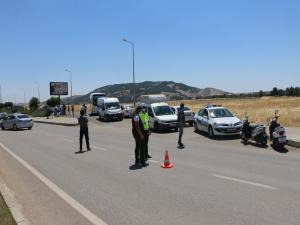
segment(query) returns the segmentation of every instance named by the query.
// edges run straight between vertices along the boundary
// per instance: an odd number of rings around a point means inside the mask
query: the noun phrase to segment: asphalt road
[[[78,127],[68,127],[40,124],[35,124],[33,130],[14,131],[0,131],[0,142],[56,185],[92,213],[110,225],[219,225],[251,225],[255,224],[286,225],[300,225],[300,153],[289,147],[285,153],[280,153],[268,148],[261,148],[252,145],[244,146],[236,139],[225,139],[211,140],[204,135],[194,133],[192,128],[186,128],[183,139],[186,149],[177,149],[177,133],[153,133],[150,138],[149,147],[152,158],[148,167],[140,169],[133,168],[134,158],[134,143],[131,133],[131,121],[107,123],[98,122],[93,117],[90,124],[90,135],[92,151],[81,154],[74,154],[78,149]],[[85,212],[79,213],[53,191],[37,178],[2,148],[0,147],[0,174],[23,205],[23,212],[33,224],[91,224],[84,216]],[[168,170],[160,168],[165,149],[169,149],[170,159],[175,167]]]

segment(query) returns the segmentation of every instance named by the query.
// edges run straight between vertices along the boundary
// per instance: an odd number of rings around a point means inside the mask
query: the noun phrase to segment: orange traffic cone
[[[168,151],[167,149],[165,152],[165,156],[164,163],[160,166],[163,168],[172,168],[173,166],[173,164],[169,162],[169,158]]]

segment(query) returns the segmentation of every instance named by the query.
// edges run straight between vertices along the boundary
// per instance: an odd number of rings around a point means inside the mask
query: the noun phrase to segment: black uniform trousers
[[[86,143],[87,149],[90,149],[89,142],[89,134],[88,129],[80,129],[80,139],[79,137],[80,145],[80,150],[82,150],[82,144],[83,136],[85,136]]]
[[[148,155],[148,147],[149,135],[149,131],[148,130],[144,130],[144,143],[145,141],[144,146],[145,150],[144,148],[145,159]]]
[[[145,138],[143,141],[140,137],[138,133],[137,135],[137,133],[133,131],[133,136],[135,140],[135,160],[138,161],[143,162],[141,163],[145,162]]]

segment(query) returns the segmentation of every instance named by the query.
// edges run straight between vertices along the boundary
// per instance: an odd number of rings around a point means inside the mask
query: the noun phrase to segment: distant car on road
[[[33,126],[33,120],[28,115],[16,113],[17,114],[8,115],[10,116],[6,117],[2,120],[1,127],[2,130],[9,129],[17,130],[20,129],[26,128],[31,129]]]
[[[204,108],[200,109],[198,113],[195,115],[194,120],[194,131],[196,132],[200,130],[205,132],[208,133],[211,138],[215,136],[236,135],[240,135],[242,124],[241,120],[234,115],[227,109],[223,107],[219,107],[214,105],[209,105]]]
[[[193,124],[194,118],[194,114],[190,108],[186,107],[184,107],[185,122],[188,123],[189,123],[190,126],[194,125]],[[178,109],[181,107],[179,106],[171,106],[172,111],[177,115]]]
[[[0,115],[0,127],[2,123],[2,121],[5,120],[3,119],[7,117],[7,113],[3,112],[1,112]]]
[[[1,112],[0,115],[0,120],[4,119],[3,118],[7,117],[7,113],[3,112]]]
[[[124,117],[131,118],[133,116],[134,110],[135,110],[133,106],[129,105],[125,105],[124,107],[123,105],[123,111]]]

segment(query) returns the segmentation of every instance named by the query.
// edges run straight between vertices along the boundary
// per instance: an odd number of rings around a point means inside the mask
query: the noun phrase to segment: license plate
[[[285,143],[286,142],[286,138],[284,137],[280,137],[279,139],[278,137],[278,142],[281,143]]]
[[[236,129],[234,128],[230,128],[226,130],[230,131],[236,131]]]

